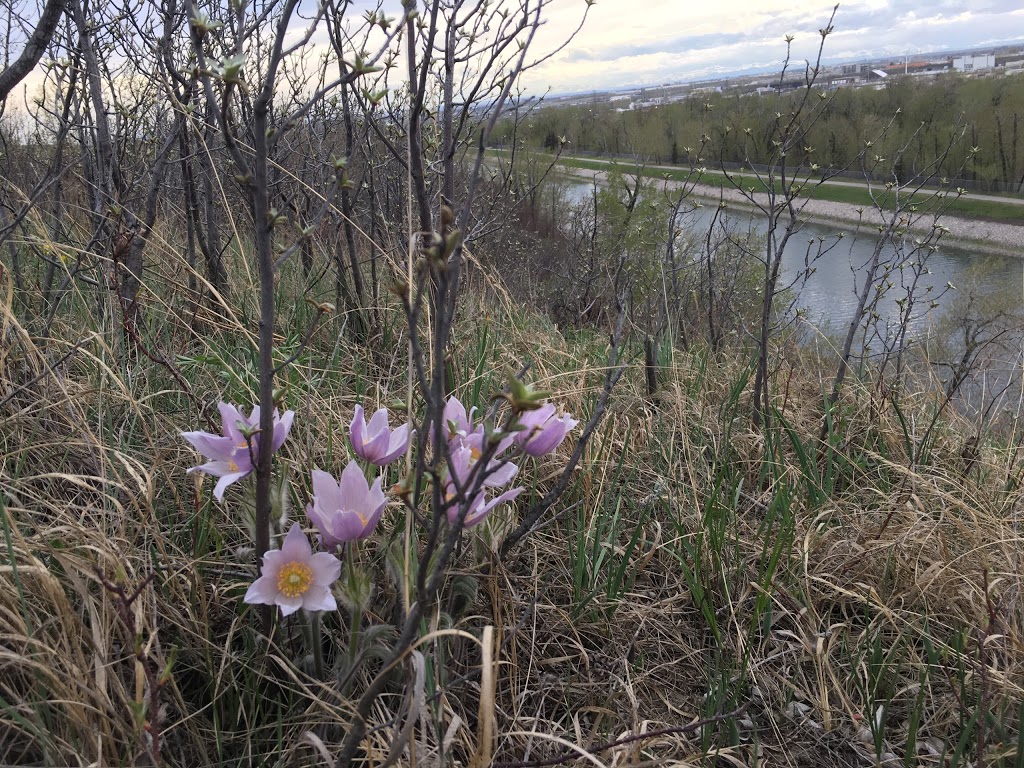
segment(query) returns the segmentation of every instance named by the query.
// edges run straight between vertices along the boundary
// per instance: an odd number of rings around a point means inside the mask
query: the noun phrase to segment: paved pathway
[[[1016,205],[1024,205],[1024,197],[1000,196],[977,192],[968,192],[966,196],[993,202],[1006,203]],[[858,188],[862,189],[866,188],[866,183],[835,178],[828,181],[824,185],[831,185]],[[610,165],[612,161],[594,157],[578,155],[562,155],[565,159],[585,161]],[[659,165],[645,165],[645,169],[650,170],[679,172],[688,170],[685,166]],[[705,175],[712,175],[725,176],[721,171],[709,168],[705,170]],[[884,185],[875,181],[875,188],[884,190]],[[929,186],[923,189],[934,189]],[[585,171],[590,169],[576,169]],[[627,164],[624,168],[629,168]],[[737,170],[736,175],[740,175]]]
[[[1024,257],[1024,225],[1001,223],[943,215],[939,222],[950,231],[943,237],[943,241],[968,249]],[[875,209],[863,208],[854,204],[812,199],[803,201],[802,213],[807,219],[837,224],[837,229],[848,229],[859,224],[870,232],[882,219],[882,214]],[[750,208],[752,204],[738,190],[697,184],[693,188],[693,195],[706,200],[724,199],[727,203]],[[562,167],[563,172],[584,182],[594,179],[603,184],[607,181],[607,172]],[[922,216],[912,230],[923,232],[930,231],[932,226],[931,217]],[[682,182],[652,179],[673,189],[680,189]],[[754,200],[764,200],[766,194],[760,193]]]

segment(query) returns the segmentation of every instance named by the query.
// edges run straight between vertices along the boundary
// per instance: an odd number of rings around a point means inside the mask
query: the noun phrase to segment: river
[[[877,236],[863,229],[855,237],[853,224],[806,223],[799,234],[793,236],[783,256],[783,280],[788,284],[798,277],[804,268],[804,259],[808,240],[824,237],[828,246],[840,231],[847,235],[833,248],[814,263],[815,269],[798,295],[796,305],[813,326],[835,333],[844,327],[853,315],[858,301],[855,289],[861,282],[856,277],[862,273],[877,241]],[[963,248],[940,244],[938,250],[928,257],[927,266],[931,273],[922,276],[918,289],[921,297],[940,294],[947,285],[963,286],[969,278],[987,292],[1009,289],[1024,292],[1024,259],[979,253]],[[745,210],[730,208],[730,215],[735,226],[762,234],[768,229],[765,219]],[[714,214],[713,203],[686,216],[682,226],[704,233]],[[926,332],[940,316],[951,295],[948,291],[933,312],[920,318],[913,324],[912,331],[916,336]],[[592,186],[586,183],[571,183],[565,192],[569,203],[578,204],[590,197]],[[878,309],[884,319],[895,319],[898,310],[895,301],[899,293],[893,290]]]

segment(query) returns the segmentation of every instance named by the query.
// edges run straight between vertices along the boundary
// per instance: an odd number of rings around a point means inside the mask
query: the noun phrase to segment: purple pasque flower
[[[501,454],[515,441],[515,434],[509,434],[499,441],[494,455],[488,463],[486,476],[482,484],[487,487],[500,487],[506,485],[514,478],[518,471],[518,466],[510,461],[501,458]],[[462,445],[470,450],[470,458],[471,464],[475,464],[480,458],[485,448],[485,434],[482,426],[481,428],[464,439]]]
[[[579,421],[566,414],[557,417],[555,405],[548,403],[534,410],[526,411],[518,417],[518,423],[524,428],[515,435],[515,442],[520,445],[524,452],[535,457],[543,456],[554,451],[570,431],[578,425]]]
[[[260,416],[260,406],[254,406],[250,416],[246,417],[237,407],[221,401],[218,406],[222,421],[223,435],[216,435],[204,431],[182,432],[182,436],[209,461],[205,464],[190,468],[188,472],[202,471],[220,478],[214,489],[214,495],[218,502],[222,500],[226,487],[252,473],[258,460],[261,441],[261,435],[251,433],[259,428]],[[276,408],[273,414],[272,452],[279,450],[290,430],[294,419],[294,412],[290,410],[279,416]],[[246,437],[247,433],[251,435],[252,450]]]
[[[378,477],[371,488],[357,462],[347,464],[338,483],[330,473],[317,470],[312,471],[313,498],[307,509],[307,514],[321,535],[324,548],[333,551],[339,545],[350,541],[367,538],[377,526],[386,503],[386,497],[381,488],[382,478]]]
[[[462,504],[454,502],[458,493],[453,476],[458,482],[464,494],[467,490],[466,485],[471,478],[474,462],[471,449],[466,446],[453,450],[448,467],[448,476],[445,487],[445,497],[449,504],[447,511],[449,523],[453,525],[457,522]],[[514,500],[522,491],[523,487],[511,488],[488,502],[485,489],[496,485],[492,475],[484,480],[481,488],[471,499],[464,520],[464,527],[472,527],[482,522],[497,505]],[[506,463],[514,469],[506,482],[512,478],[518,469],[514,464]]]
[[[298,523],[293,523],[280,550],[268,550],[264,556],[261,575],[249,588],[243,599],[247,604],[279,605],[285,617],[301,608],[310,611],[337,610],[337,603],[330,589],[331,584],[339,578],[341,573],[341,562],[334,555],[325,552],[313,553],[308,540]]]
[[[362,406],[356,404],[354,417],[350,427],[350,439],[356,455],[378,466],[385,466],[405,454],[410,436],[409,423],[404,424],[392,431],[389,426],[389,416],[386,407],[376,411],[367,424]]]
[[[458,398],[453,395],[446,402],[443,414],[443,424],[448,433],[449,446],[453,451],[462,445],[466,438],[475,433],[482,433],[482,426],[478,426],[474,431],[473,418],[477,409],[473,407],[467,412],[465,407]]]

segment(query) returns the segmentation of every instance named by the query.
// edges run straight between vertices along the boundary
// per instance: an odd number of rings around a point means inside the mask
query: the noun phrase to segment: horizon
[[[590,0],[549,0],[545,21],[535,41],[538,58],[555,53],[537,67],[524,72],[520,81],[524,98],[555,98],[770,74],[778,71],[786,54],[786,35],[793,35],[791,59],[797,66],[816,57],[820,38],[819,30],[827,24],[835,5],[823,0],[804,0],[798,9],[783,6],[782,0],[722,0],[713,7],[686,8],[676,0],[645,0],[643,12],[635,11],[636,0],[595,0],[581,29],[566,46],[557,50],[579,25]],[[1017,45],[1024,47],[1024,34],[1004,35],[1003,30],[1024,30],[1024,9],[1011,0],[856,0],[838,5],[821,61],[826,65],[930,55]],[[22,111],[24,92],[31,98],[43,81],[44,58],[8,102],[13,111]],[[378,7],[396,19],[403,13],[401,0],[357,0],[351,5],[355,15]],[[325,48],[319,30],[312,41],[311,51]],[[744,20],[742,27],[733,22],[737,17]]]
[[[785,35],[793,35],[792,60],[798,62],[815,59],[820,38],[818,30],[826,25],[835,3],[812,0],[795,9],[777,0],[722,0],[713,7],[687,8],[667,0],[653,0],[638,14],[634,0],[597,0],[578,36],[563,50],[524,77],[524,91],[534,96],[576,95],[599,90],[608,91],[673,83],[677,84],[769,72],[781,66],[786,52]],[[825,65],[1020,44],[1024,45],[1024,34],[1006,35],[1005,30],[1024,30],[1024,8],[1008,0],[936,0],[863,0],[840,4],[821,60]],[[582,0],[553,0],[540,44],[550,50],[578,23]],[[743,18],[742,28],[731,20]]]

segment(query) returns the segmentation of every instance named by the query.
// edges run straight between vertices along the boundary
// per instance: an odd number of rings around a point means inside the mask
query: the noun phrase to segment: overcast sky
[[[524,83],[531,92],[567,92],[684,80],[696,80],[759,67],[777,67],[785,53],[784,35],[794,34],[794,54],[801,59],[814,55],[819,39],[817,30],[825,25],[835,1],[806,0],[597,0],[582,31],[566,50],[531,74]],[[825,58],[833,62],[945,49],[976,47],[1024,41],[1024,2],[1020,0],[851,0],[842,3],[836,15],[835,30],[826,44]],[[553,0],[542,42],[549,45],[577,24],[585,0]]]
[[[562,51],[525,75],[522,84],[528,94],[580,92],[704,79],[760,69],[777,72],[785,52],[785,35],[794,35],[793,54],[796,62],[815,55],[820,38],[817,31],[827,23],[835,0],[596,0],[580,33]],[[824,56],[829,63],[887,56],[896,57],[928,51],[983,47],[1024,41],[1024,0],[849,0],[840,5]],[[557,48],[578,25],[585,9],[585,0],[551,0],[546,16],[547,21],[535,42],[535,52],[541,56]],[[384,0],[384,9],[393,17],[401,16],[401,0]],[[377,4],[377,0],[354,0],[355,17]],[[30,94],[35,92],[42,76],[39,68],[25,82]],[[300,7],[310,12],[318,0],[301,0]],[[324,50],[324,30],[313,39]],[[296,22],[294,33],[299,36],[305,24]]]

